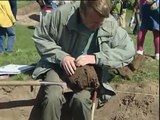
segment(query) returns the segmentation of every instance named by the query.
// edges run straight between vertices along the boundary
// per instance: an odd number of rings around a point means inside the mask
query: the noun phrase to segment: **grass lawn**
[[[23,26],[17,25],[15,27],[16,34],[16,38],[14,46],[14,50],[16,50],[12,53],[0,55],[0,66],[1,66],[13,63],[14,64],[27,64],[29,65],[35,63],[39,60],[39,56],[36,50],[33,42],[31,38],[34,30],[27,27],[28,26]],[[143,67],[133,75],[132,81],[136,81],[149,80],[159,80],[159,62],[155,60],[150,57],[148,57],[148,58],[144,63]],[[154,55],[154,49],[152,33],[150,32],[148,32],[146,38],[144,47],[145,51],[145,54],[150,55],[148,56]],[[17,75],[13,77],[13,79],[20,80],[25,80],[30,78],[30,76],[22,74],[21,75]],[[127,31],[133,39],[136,47],[136,36],[132,35],[131,32],[130,28],[127,28]],[[115,80],[121,81],[119,76],[117,76],[116,75]],[[127,19],[129,19],[131,15],[131,13],[129,10],[128,14]]]
[[[6,65],[9,64],[25,64],[30,65],[35,63],[39,60],[39,56],[38,55],[35,47],[33,42],[31,38],[34,30],[27,27],[28,26],[23,26],[17,25],[15,26],[16,36],[16,37],[14,45],[14,52],[12,53],[6,54],[8,53],[6,53],[2,55],[0,55],[0,66]],[[12,77],[13,79],[20,80],[30,79],[30,76],[21,74],[22,75],[17,75]]]
[[[31,38],[34,30],[32,29],[27,28],[29,27],[16,25],[15,28],[16,33],[16,37],[14,45],[14,52],[12,53],[8,53],[7,55],[7,53],[3,55],[1,55],[0,64],[0,65],[4,65],[12,63],[17,64],[30,64],[35,63],[38,59],[38,55],[35,48],[34,44]]]

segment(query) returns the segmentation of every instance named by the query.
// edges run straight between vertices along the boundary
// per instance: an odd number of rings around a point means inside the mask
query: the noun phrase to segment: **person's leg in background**
[[[158,61],[159,59],[159,55],[160,51],[159,46],[159,31],[155,30],[153,30],[154,41],[155,51],[155,57]]]
[[[129,22],[128,26],[131,27],[132,27],[135,20],[135,13],[133,13],[129,21]]]
[[[17,10],[17,0],[9,0],[12,12],[16,20]]]
[[[12,52],[13,51],[13,47],[15,39],[15,32],[13,27],[8,27],[10,28],[6,28],[7,33],[8,37],[8,41],[6,51],[8,52]]]
[[[135,13],[135,22],[136,22],[135,26],[133,30],[133,34],[136,35],[138,34],[141,22],[140,19],[140,14],[139,13]]]
[[[138,30],[137,32],[138,27],[138,23],[137,14],[135,12],[135,25],[133,30],[133,34],[136,35],[138,34]]]
[[[6,28],[1,28],[0,26],[0,53],[3,53],[5,50],[5,43],[4,43],[6,35]]]
[[[91,94],[91,90],[82,90],[82,91],[75,93],[72,98],[70,102],[70,106],[72,114],[73,120],[90,120],[91,118],[91,109],[92,105]]]
[[[124,28],[126,27],[126,9],[124,9],[123,8],[122,13],[120,16],[120,20],[119,18],[120,22],[120,26]]]
[[[146,33],[147,33],[147,29],[141,29],[143,30],[139,30],[137,40],[137,54],[139,54],[143,55],[144,50],[143,47],[144,42]]]

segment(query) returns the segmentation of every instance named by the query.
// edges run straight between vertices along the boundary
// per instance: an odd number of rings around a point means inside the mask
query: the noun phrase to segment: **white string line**
[[[143,95],[141,94],[148,96],[152,96],[159,97],[159,95],[155,94],[144,93],[132,92],[119,91],[116,91],[117,93],[130,94]]]

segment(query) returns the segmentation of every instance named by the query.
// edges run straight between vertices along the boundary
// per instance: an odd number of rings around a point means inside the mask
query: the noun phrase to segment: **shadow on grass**
[[[36,26],[28,26],[29,29],[33,29],[34,31],[35,27]]]
[[[146,54],[145,53],[146,58],[150,58],[155,59],[155,56],[154,55]]]
[[[29,16],[29,18],[34,20],[38,22],[39,22],[40,18],[40,16],[36,14],[33,14]]]

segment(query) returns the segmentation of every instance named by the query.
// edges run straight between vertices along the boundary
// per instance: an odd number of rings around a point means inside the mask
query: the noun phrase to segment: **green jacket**
[[[73,4],[67,4],[50,13],[45,20],[44,23],[37,27],[35,30],[33,37],[36,47],[41,57],[41,58],[36,68],[33,73],[33,78],[37,78],[40,74],[44,73],[50,69],[53,63],[59,64],[61,67],[61,63],[63,59],[66,55],[72,54],[75,50],[79,49],[79,42],[88,39],[88,33],[90,33],[86,30],[81,28],[78,23],[79,20],[78,15],[79,2],[77,2]],[[114,18],[110,15],[110,17],[104,20],[104,23],[100,27],[97,34],[96,39],[98,43],[99,47],[99,51],[94,53],[93,53],[96,57],[96,65],[100,66],[106,70],[108,70],[105,68],[116,68],[124,66],[129,64],[133,59],[133,57],[135,53],[134,45],[132,39],[130,38],[125,30],[118,26],[118,24]],[[109,79],[106,73],[107,71],[102,73],[104,77],[103,76],[104,80],[101,81],[105,82],[108,78]]]

